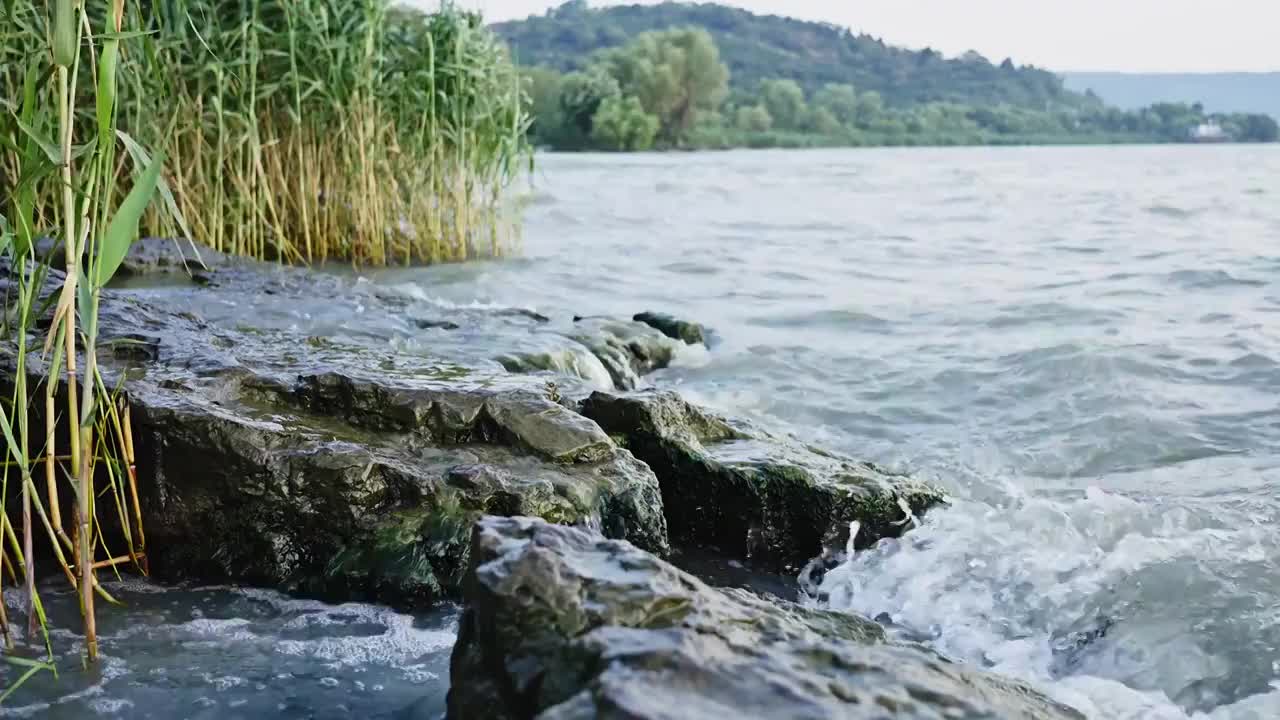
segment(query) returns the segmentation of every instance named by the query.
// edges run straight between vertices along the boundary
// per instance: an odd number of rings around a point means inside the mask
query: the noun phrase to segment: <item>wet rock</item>
[[[725,717],[782,719],[859,718],[1058,720],[1083,720],[1080,714],[1047,700],[1024,685],[953,664],[923,648],[888,644],[879,625],[852,615],[810,609],[782,601],[770,601],[741,590],[719,591],[626,543],[528,518],[486,518],[475,527],[465,585],[465,608],[452,658],[448,711],[449,720],[555,719],[718,720]]]
[[[111,352],[116,358],[146,361],[157,361],[160,355],[161,337],[136,333],[126,333],[119,336],[105,339],[100,342],[100,347]]]
[[[534,335],[546,340],[543,347],[522,351],[505,352],[494,358],[510,373],[555,372],[580,378],[599,389],[633,389],[639,385],[643,376],[670,366],[676,355],[678,343],[645,324],[632,321],[576,317],[574,324],[562,335],[559,328],[549,328]]]
[[[588,420],[536,393],[463,391],[414,383],[379,383],[337,372],[303,376],[284,389],[248,372],[232,382],[158,386],[141,379],[130,384],[153,570],[161,577],[240,581],[339,598],[369,598],[400,606],[424,605],[454,592],[466,558],[467,529],[481,514],[516,513],[598,528],[663,553],[668,549],[660,495],[653,474]]]
[[[132,244],[122,261],[118,272],[122,276],[133,276],[167,274],[188,274],[197,284],[208,284],[211,279],[210,271],[227,265],[231,260],[227,255],[206,246],[189,241],[164,238],[142,238]],[[37,253],[57,269],[65,269],[65,252],[61,244],[47,237],[37,243]]]
[[[120,273],[135,275],[178,272],[189,272],[197,283],[206,284],[210,281],[209,271],[227,264],[229,260],[227,256],[211,248],[190,242],[164,238],[144,238],[132,244],[121,265]]]
[[[495,368],[470,367],[322,337],[309,338],[287,331],[219,326],[135,296],[107,291],[103,301],[101,369],[110,388],[127,375],[149,563],[159,579],[246,583],[336,599],[370,599],[401,607],[422,606],[455,594],[467,560],[470,527],[483,515],[519,514],[588,527],[664,554],[669,550],[660,492],[654,474],[591,421],[563,405],[557,387],[538,378],[509,375]],[[234,292],[241,278],[237,271],[224,274],[222,292]]]
[[[460,329],[460,325],[452,321],[442,320],[416,319],[414,324],[420,329],[432,329],[455,330]]]
[[[491,312],[495,317],[504,317],[527,318],[541,324],[550,323],[550,318],[538,312],[525,308],[505,308],[497,310]]]
[[[1109,615],[1099,613],[1075,623],[1073,627],[1055,632],[1050,639],[1050,646],[1053,653],[1053,659],[1050,670],[1054,677],[1063,677],[1078,671],[1080,665],[1105,642],[1109,634],[1115,629],[1116,619]]]
[[[523,374],[550,373],[582,379],[594,389],[614,389],[613,376],[599,358],[588,349],[576,343],[570,343],[566,346],[548,349],[531,350],[523,352],[506,352],[494,358],[507,372]]]
[[[650,326],[658,330],[668,337],[678,340],[690,345],[707,344],[707,333],[703,326],[697,323],[680,320],[668,314],[649,312],[643,312],[634,316],[634,320]]]
[[[568,336],[588,348],[605,366],[616,389],[634,389],[639,385],[641,377],[671,365],[676,353],[676,347],[672,340],[656,330],[642,323],[601,319],[583,319],[576,323]]]
[[[596,392],[584,401],[581,410],[651,467],[660,480],[669,528],[676,543],[713,547],[732,557],[751,560],[763,568],[793,571],[818,555],[844,550],[852,522],[858,523],[855,548],[864,549],[882,538],[898,536],[911,525],[911,516],[920,514],[944,498],[939,490],[906,476],[890,474],[870,464],[835,455],[740,424],[736,425],[694,406],[673,392],[647,392],[628,394]]]

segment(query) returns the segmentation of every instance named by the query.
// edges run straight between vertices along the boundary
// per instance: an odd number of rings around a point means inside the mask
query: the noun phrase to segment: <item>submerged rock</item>
[[[419,329],[431,329],[454,330],[458,330],[461,326],[455,322],[446,320],[426,319],[416,319],[414,322]]]
[[[666,514],[672,536],[678,543],[712,546],[734,557],[750,559],[768,568],[795,570],[827,549],[844,549],[852,521],[859,524],[855,545],[860,550],[883,538],[897,536],[910,526],[913,516],[944,500],[940,490],[906,476],[890,474],[868,463],[859,462],[729,422],[688,403],[672,391],[627,394],[594,392],[580,409],[655,471],[661,484]]]
[[[527,308],[504,308],[493,311],[493,314],[500,317],[509,317],[524,318],[532,320],[537,323],[543,324],[551,322],[550,318],[542,314]]]
[[[506,352],[494,358],[503,368],[512,373],[531,374],[546,372],[583,379],[592,389],[609,389],[614,387],[613,376],[596,355],[586,348],[576,343],[571,343],[565,346],[542,350],[530,350],[522,352]]]
[[[475,529],[465,585],[465,608],[452,658],[448,720],[558,719],[719,720],[726,717],[784,719],[857,718],[1083,720],[1080,714],[1047,700],[1024,685],[956,665],[920,647],[888,644],[878,624],[852,615],[810,609],[781,601],[769,601],[742,590],[718,591],[629,544],[527,518],[484,518]]]
[[[596,389],[633,389],[639,386],[643,376],[670,366],[677,354],[679,344],[648,325],[633,321],[575,317],[574,324],[567,329],[549,328],[535,335],[549,340],[544,347],[529,350],[504,352],[494,358],[508,371],[518,373],[556,372],[583,379]]]
[[[707,333],[703,326],[697,323],[680,320],[666,314],[650,312],[643,312],[634,316],[634,320],[650,326],[658,330],[668,337],[678,340],[690,345],[707,344]]]

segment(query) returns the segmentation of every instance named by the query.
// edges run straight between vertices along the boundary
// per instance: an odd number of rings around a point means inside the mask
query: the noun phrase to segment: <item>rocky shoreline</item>
[[[643,375],[671,364],[683,345],[707,343],[708,332],[694,323],[644,312],[631,319],[575,318],[567,322],[512,308],[463,308],[442,317],[414,317],[396,295],[339,276],[232,260],[207,251],[194,274],[172,243],[148,241],[134,247],[125,269],[170,284],[166,292],[104,292],[99,334],[108,384],[127,378],[151,571],[160,580],[251,584],[332,600],[368,600],[408,609],[461,599],[466,609],[454,658],[450,718],[722,717],[731,712],[753,717],[1077,718],[1019,685],[951,665],[919,648],[891,644],[873,622],[735,591],[716,590],[662,560],[682,548],[791,578],[910,528],[914,518],[945,499],[936,488],[697,407],[673,392],[641,389]],[[266,308],[339,306],[346,301],[429,337],[428,352],[408,352],[387,343],[300,332],[295,323],[269,321]],[[512,347],[483,360],[468,355],[468,337],[485,333],[511,339]],[[218,302],[242,306],[234,323],[219,315]]]

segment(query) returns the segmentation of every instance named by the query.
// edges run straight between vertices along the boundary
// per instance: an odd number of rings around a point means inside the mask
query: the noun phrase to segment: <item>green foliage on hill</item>
[[[1005,62],[997,67],[976,56],[946,61],[930,51],[914,53],[825,25],[753,14],[721,6],[674,4],[589,9],[581,0],[574,0],[542,17],[495,26],[524,64],[537,63],[525,72],[534,143],[561,150],[626,150],[696,148],[1160,142],[1189,142],[1200,126],[1210,127],[1209,140],[1274,141],[1280,133],[1273,119],[1259,115],[1209,115],[1201,105],[1163,103],[1131,112],[1107,106],[1094,95],[1067,92],[1054,74]]]
[[[572,0],[542,16],[493,25],[493,29],[510,44],[520,64],[543,66],[566,72],[583,68],[596,51],[622,45],[641,33],[679,27],[696,27],[707,31],[716,42],[736,89],[752,91],[765,79],[790,79],[811,95],[827,84],[851,84],[860,90],[878,92],[888,106],[907,106],[931,102],[1008,105],[1038,108],[1097,104],[1085,95],[1069,92],[1056,74],[1031,67],[1019,67],[1009,60],[996,65],[977,55],[948,60],[932,50],[913,51],[886,45],[883,41],[836,26],[776,16],[763,16],[721,5],[674,3],[589,8],[583,0]]]

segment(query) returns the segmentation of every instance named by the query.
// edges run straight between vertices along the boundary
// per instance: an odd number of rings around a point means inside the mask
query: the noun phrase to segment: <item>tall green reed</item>
[[[4,662],[24,668],[19,684],[40,670],[53,670],[46,620],[36,583],[36,536],[39,532],[70,584],[78,590],[88,661],[97,659],[95,595],[115,603],[97,578],[98,570],[132,562],[145,572],[144,551],[127,410],[118,394],[109,393],[97,368],[97,323],[100,292],[119,268],[160,181],[162,156],[144,158],[141,146],[119,127],[119,82],[122,46],[141,35],[125,31],[125,0],[102,0],[92,5],[72,0],[53,0],[47,9],[7,2],[3,9],[5,39],[22,38],[28,51],[19,74],[7,63],[0,78],[8,84],[0,126],[0,249],[4,262],[3,350],[13,373],[4,379],[12,391],[0,409],[5,454],[0,507],[0,581],[6,569],[15,583],[20,571],[28,603],[28,641],[42,634],[48,661],[41,662],[6,653]],[[95,559],[106,544],[95,501],[108,492],[114,497],[128,551],[118,558]],[[57,239],[66,255],[60,285],[49,267],[50,258],[37,254],[37,240],[46,235]],[[8,507],[11,478],[16,474],[21,507],[21,542]],[[62,524],[62,486],[69,486],[75,515],[70,535]],[[0,615],[7,651],[16,645],[6,614]],[[43,446],[36,450],[33,424],[43,415]],[[43,383],[43,403],[33,407],[30,390]],[[44,497],[34,479],[34,468],[45,469]],[[57,438],[66,437],[70,454],[57,455]],[[129,486],[116,468],[127,465]],[[107,477],[109,488],[100,489],[99,476]],[[42,318],[49,321],[41,339]]]
[[[154,234],[188,237],[225,252],[308,263],[337,259],[373,264],[445,261],[497,253],[514,238],[514,226],[503,213],[504,190],[531,164],[532,152],[525,136],[529,124],[518,75],[504,47],[476,16],[446,4],[433,14],[393,7],[389,0],[168,0],[129,6],[130,25],[147,32],[126,48],[131,61],[121,72],[119,126],[142,146],[164,151],[169,160],[160,190],[163,207],[144,221]],[[12,0],[17,11],[0,20],[0,51],[0,96],[12,97],[19,80],[11,68],[23,54],[18,40],[44,36],[36,0]],[[44,194],[37,199],[42,211],[58,201]],[[92,122],[87,106],[80,121]]]

